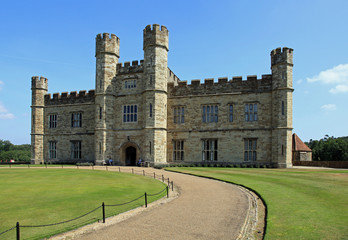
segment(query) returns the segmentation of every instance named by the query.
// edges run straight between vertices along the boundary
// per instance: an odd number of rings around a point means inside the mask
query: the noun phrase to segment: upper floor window
[[[217,161],[218,159],[218,140],[216,139],[205,139],[203,140],[202,141],[202,161]]]
[[[149,108],[150,106],[149,113],[149,117],[152,118],[152,112],[153,108],[151,102],[150,104]]]
[[[182,140],[173,140],[173,161],[184,161],[184,141]]]
[[[282,107],[281,105],[282,109],[282,115],[285,115],[285,104],[283,100],[282,102]]]
[[[177,106],[179,107],[174,107],[173,109],[173,113],[174,119],[173,117],[174,123],[179,123],[177,124],[184,123],[185,119],[185,107],[181,106]]]
[[[103,108],[101,106],[99,109],[99,119],[102,119],[102,114]]]
[[[53,115],[49,115],[49,128],[56,128],[57,126],[57,115],[55,114],[51,114]]]
[[[71,141],[71,158],[74,159],[81,159],[81,141]]]
[[[137,122],[137,114],[138,112],[137,105],[126,105],[124,106],[123,107],[123,122]]]
[[[129,89],[136,88],[136,80],[126,80],[125,83],[125,89]]]
[[[218,122],[218,106],[216,105],[204,105],[202,108],[202,122],[208,123],[211,122]]]
[[[233,106],[231,103],[229,106],[229,122],[233,122]]]
[[[251,103],[249,104],[245,104],[245,121],[257,121],[258,119],[258,107],[257,103]]]
[[[257,139],[245,139],[244,142],[245,147],[244,152],[244,161],[256,161],[257,159]]]
[[[82,113],[72,113],[71,118],[71,126],[74,127],[82,127]]]
[[[49,141],[49,159],[56,159],[56,141]]]

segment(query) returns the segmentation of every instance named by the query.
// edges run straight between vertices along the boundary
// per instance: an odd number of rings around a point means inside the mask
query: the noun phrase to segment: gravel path
[[[179,193],[179,197],[165,204],[157,204],[157,206],[140,211],[134,216],[112,225],[106,226],[100,229],[95,228],[84,233],[74,234],[74,239],[85,239],[89,240],[101,239],[105,240],[110,239],[200,239],[230,239],[247,238],[246,235],[241,236],[247,227],[254,224],[250,220],[250,212],[254,212],[256,204],[251,201],[250,193],[239,187],[234,185],[208,179],[196,177],[188,175],[148,168],[143,169],[147,172],[155,172],[170,178]],[[70,239],[73,237],[65,235],[53,239]],[[136,170],[142,170],[143,168],[136,168]],[[127,171],[132,171],[128,167]],[[127,170],[124,166],[122,169]],[[103,223],[96,223],[100,225]]]

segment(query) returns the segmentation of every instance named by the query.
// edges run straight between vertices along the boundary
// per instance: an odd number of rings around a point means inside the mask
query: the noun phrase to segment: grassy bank
[[[166,186],[160,182],[147,177],[122,173],[76,169],[47,169],[43,168],[39,169],[25,169],[0,169],[0,233],[16,225],[18,221],[23,226],[42,225],[55,223],[75,218],[93,210],[99,206],[104,202],[108,205],[123,203],[134,199],[144,194],[144,192],[152,193],[156,193],[162,190]],[[75,221],[58,225],[47,227],[21,227],[21,239],[39,239],[75,228],[102,219],[102,209],[100,208],[90,214]],[[144,197],[133,203],[118,207],[106,207],[106,215],[109,216],[140,206],[144,205]],[[15,239],[15,229],[7,233],[0,236],[0,239]],[[159,198],[165,194],[165,192],[160,196],[153,197],[148,200],[153,201]]]
[[[225,181],[242,185],[252,189],[262,196],[267,205],[268,212],[266,236],[265,239],[348,239],[348,171],[344,170],[316,170],[282,169],[251,169],[229,168],[169,168],[166,170],[171,170],[218,179]]]

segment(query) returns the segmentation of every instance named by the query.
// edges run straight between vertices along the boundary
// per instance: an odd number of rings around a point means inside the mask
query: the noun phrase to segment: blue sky
[[[337,137],[348,136],[348,33],[347,29],[348,17],[348,0],[288,1],[271,0],[191,1],[74,1],[70,0],[30,1],[1,0],[0,15],[0,139],[8,140],[16,144],[30,143],[30,133],[31,77],[36,75],[48,78],[49,86],[49,93],[94,89],[95,71],[95,36],[99,33],[107,32],[116,34],[120,39],[120,62],[143,59],[142,42],[142,30],[146,25],[155,23],[166,26],[169,31],[169,66],[181,80],[186,80],[225,77],[255,75],[270,74],[270,50],[286,46],[294,49],[294,94],[293,123],[294,131],[305,141],[322,138],[326,134]]]

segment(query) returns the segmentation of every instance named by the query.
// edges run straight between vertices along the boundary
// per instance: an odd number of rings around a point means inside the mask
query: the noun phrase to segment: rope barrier
[[[167,188],[166,186],[164,189],[159,192],[154,194],[149,194],[149,193],[146,195],[151,196],[155,196],[160,194],[166,190]]]
[[[26,225],[28,226],[23,225],[23,227],[21,224],[21,227],[31,228],[40,227],[46,227],[51,226],[58,225],[69,222],[73,221],[88,215],[97,210],[102,207],[100,206],[98,206],[98,207],[91,211],[87,213],[73,219],[67,220],[62,222],[50,224],[44,225],[36,225],[30,226]]]
[[[128,204],[134,202],[138,200],[144,196],[144,194],[139,197],[135,199],[125,203],[110,205],[104,205],[107,206],[111,206],[109,207],[114,206],[120,206]]]
[[[7,230],[0,233],[0,235],[5,234],[5,233],[10,231],[16,228],[16,226],[13,227]]]

